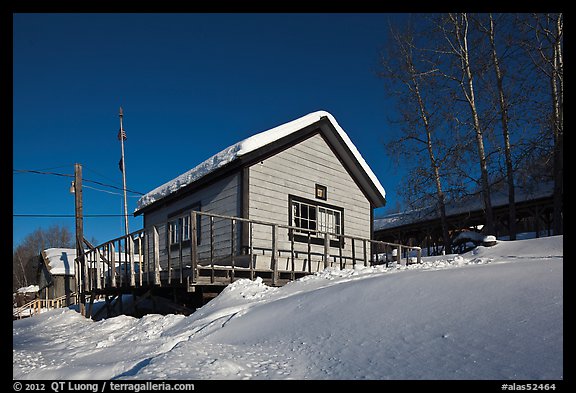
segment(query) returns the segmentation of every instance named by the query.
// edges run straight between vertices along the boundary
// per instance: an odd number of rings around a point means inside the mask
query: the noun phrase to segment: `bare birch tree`
[[[386,69],[386,78],[398,82],[388,93],[394,97],[401,116],[400,124],[403,134],[388,144],[388,152],[402,154],[402,159],[414,164],[400,190],[409,206],[436,205],[440,210],[443,198],[445,207],[463,197],[480,193],[486,219],[484,232],[496,234],[491,194],[507,188],[509,209],[508,230],[511,240],[516,237],[517,216],[516,207],[519,188],[527,189],[555,178],[555,210],[554,215],[555,233],[561,233],[562,191],[563,95],[562,14],[547,15],[481,14],[450,14],[418,15],[416,24],[391,33],[390,38],[395,51],[381,60]],[[521,19],[523,30],[513,21]],[[543,129],[554,131],[544,134]]]
[[[505,161],[505,167],[507,187],[509,216],[508,220],[509,240],[516,240],[516,219],[515,192],[514,169],[510,133],[509,101],[504,88],[504,74],[501,65],[501,59],[498,52],[497,46],[496,29],[493,15],[490,13],[487,17],[487,24],[483,24],[482,18],[476,16],[475,20],[480,31],[487,36],[490,44],[490,48],[491,66],[494,70],[497,94],[498,108],[499,116],[501,124]]]
[[[445,48],[443,51],[446,55],[453,56],[457,59],[457,68],[454,73],[448,72],[444,75],[457,83],[470,111],[475,136],[480,174],[480,183],[482,192],[482,196],[486,219],[485,226],[483,230],[487,233],[493,233],[495,228],[493,214],[487,161],[484,143],[484,131],[481,124],[474,83],[474,74],[471,62],[470,51],[468,43],[470,25],[467,13],[462,13],[456,14],[450,13],[439,21],[438,26],[444,38]]]
[[[563,234],[563,221],[562,217],[563,203],[563,72],[563,13],[555,14],[534,14],[528,18],[523,18],[523,25],[527,33],[531,35],[524,41],[527,51],[531,57],[536,70],[548,80],[550,95],[550,126],[553,136],[553,163],[554,199],[553,218],[554,234]]]
[[[403,87],[405,98],[413,104],[408,108],[417,108],[417,113],[404,112],[404,120],[412,116],[412,120],[407,124],[415,125],[401,138],[395,144],[407,141],[415,142],[424,145],[426,149],[431,179],[435,187],[437,211],[440,217],[444,250],[449,253],[451,252],[451,245],[446,215],[446,202],[440,172],[440,163],[436,156],[434,142],[435,125],[430,121],[432,115],[428,108],[422,93],[422,85],[428,82],[435,76],[437,69],[431,62],[427,62],[428,69],[418,69],[413,53],[415,49],[413,32],[408,30],[403,34],[391,27],[390,32],[393,39],[391,43],[394,47],[389,57],[381,59],[384,70],[381,76],[397,81]]]

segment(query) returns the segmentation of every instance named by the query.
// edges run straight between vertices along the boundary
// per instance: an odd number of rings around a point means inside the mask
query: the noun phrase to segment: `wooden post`
[[[151,282],[151,278],[150,274],[151,270],[150,259],[150,232],[149,230],[145,230],[145,236],[146,256],[146,281],[149,286]]]
[[[356,265],[355,259],[356,261],[355,243],[355,239],[353,238],[351,239],[352,255],[352,268],[355,268],[355,263]]]
[[[211,283],[214,283],[215,279],[214,264],[214,244],[215,240],[214,235],[214,217],[210,216],[210,254],[211,276]]]
[[[197,223],[197,215],[195,211],[191,211],[191,216],[191,258],[192,278],[192,282],[195,283],[197,282],[198,272],[198,259],[197,230],[198,232]]]
[[[339,260],[340,268],[341,270],[345,268],[345,262],[343,266],[343,261],[342,248],[343,240],[344,239],[339,238],[339,256]]]
[[[249,224],[249,253],[250,273],[250,279],[254,281],[254,270],[255,266],[254,266],[256,261],[254,260],[255,256],[254,257],[253,240],[253,230],[254,230],[252,221],[250,221]]]
[[[182,284],[183,282],[183,262],[182,243],[184,234],[183,227],[183,225],[182,226],[178,228],[179,232],[179,252],[178,256],[179,258],[179,283]],[[183,223],[183,219],[182,218],[182,223]]]
[[[135,255],[134,250],[134,242],[133,238],[130,234],[127,239],[129,248],[130,268],[130,286],[134,288],[136,284],[135,279],[135,266],[134,259]]]
[[[231,255],[231,263],[232,269],[230,278],[230,282],[233,282],[234,278],[235,270],[235,248],[236,226],[236,220],[232,218],[231,223],[231,247],[230,251]]]
[[[143,232],[141,232],[138,237],[138,246],[139,266],[139,286],[142,287],[143,283],[143,270],[142,272],[144,254],[143,253]]]
[[[277,224],[273,224],[272,227],[272,256],[271,261],[273,273],[272,276],[272,284],[273,286],[277,285],[278,275],[278,267],[277,244]]]
[[[111,265],[111,287],[115,289],[117,285],[116,280],[116,268],[115,251],[114,242],[108,243],[110,256]]]
[[[75,259],[74,262],[74,269],[75,275],[74,273],[75,287],[75,304],[80,304],[80,298],[79,298],[81,290],[80,289],[81,285],[80,276],[79,271],[80,273],[79,263],[77,259]],[[45,288],[45,292],[47,298],[48,295],[48,288]]]
[[[166,227],[168,232],[167,249],[167,258],[168,278],[168,284],[171,284],[172,276],[172,266],[171,261],[172,257],[171,253],[172,233],[172,227],[169,222],[168,222]]]
[[[119,260],[119,270],[120,268],[119,275],[119,286],[122,287],[124,281],[123,277],[125,273],[125,271],[123,275],[122,270],[122,240],[120,239],[118,240]],[[124,251],[124,261],[126,258],[125,249]],[[124,270],[126,270],[126,266],[124,266]],[[126,248],[126,244],[125,243],[124,249]]]
[[[101,275],[100,260],[100,256],[99,251],[96,247],[93,251],[95,255],[96,265],[96,286],[97,290],[102,288],[101,281]]]
[[[328,259],[329,257],[330,244],[329,240],[329,236],[328,232],[325,232],[324,237],[324,268],[326,269],[329,265]]]
[[[309,230],[307,233],[307,249],[308,267],[308,272],[311,274],[311,234]]]
[[[90,296],[89,306],[88,307],[86,312],[87,316],[86,314],[87,317],[91,317],[92,313],[94,300],[95,296],[95,294],[93,291]]]
[[[294,240],[294,234],[292,229],[289,229],[291,236],[289,236],[291,241],[291,280],[295,280],[295,259]]]
[[[101,246],[103,247],[99,250],[102,261],[101,259],[102,264],[101,271],[102,278],[101,279],[102,284],[102,288],[106,288],[106,285],[107,265],[109,270],[109,260],[107,256],[106,251],[107,250],[106,246]]]
[[[83,242],[83,212],[82,189],[82,168],[81,164],[75,163],[74,168],[74,182],[75,204],[75,220],[76,242],[76,255],[79,262],[79,271],[75,271],[75,275],[79,275],[80,303],[79,305],[81,314],[86,317],[86,297],[85,297],[87,277],[86,276]]]
[[[159,285],[161,284],[160,277],[160,252],[159,237],[158,230],[156,226],[153,226],[154,253],[154,283],[155,285]]]

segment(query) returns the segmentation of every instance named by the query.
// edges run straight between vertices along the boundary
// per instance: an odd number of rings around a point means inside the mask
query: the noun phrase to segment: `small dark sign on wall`
[[[317,184],[316,183],[315,192],[315,196],[317,199],[326,200],[327,200],[327,188],[328,187]]]

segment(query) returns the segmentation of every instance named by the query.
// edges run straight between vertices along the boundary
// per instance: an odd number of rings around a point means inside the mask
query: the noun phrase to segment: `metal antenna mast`
[[[119,113],[120,125],[120,129],[118,134],[118,138],[121,143],[121,152],[120,169],[122,173],[123,185],[124,210],[125,235],[129,235],[128,218],[127,204],[126,177],[125,167],[124,150],[124,142],[127,138],[126,134],[123,128],[123,110],[120,106]]]

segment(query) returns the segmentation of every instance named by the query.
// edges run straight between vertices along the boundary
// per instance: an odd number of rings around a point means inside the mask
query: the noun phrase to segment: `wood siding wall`
[[[368,200],[321,135],[316,134],[302,142],[250,167],[249,190],[249,215],[250,219],[274,222],[290,225],[289,218],[289,195],[293,195],[344,209],[344,234],[368,238],[371,236],[370,227],[371,207]],[[255,230],[253,247],[270,247],[270,231],[261,231]],[[279,250],[290,250],[287,230],[279,230]],[[315,199],[315,187],[316,183],[327,187],[327,200]],[[295,249],[304,253],[307,248],[307,244],[297,243]],[[351,245],[349,241],[344,248],[345,255],[351,256]],[[363,252],[361,244],[355,246],[358,255]],[[314,251],[323,251],[322,246],[315,245]]]
[[[215,182],[193,193],[172,202],[160,209],[145,214],[145,227],[150,228],[155,224],[159,232],[160,254],[160,265],[164,270],[168,265],[168,238],[165,223],[172,215],[200,202],[200,211],[232,216],[240,216],[241,196],[241,175],[237,173]],[[214,253],[215,257],[230,255],[230,238],[231,230],[230,223],[216,220],[214,224],[215,241],[214,246]],[[210,254],[210,221],[208,217],[202,217],[200,227],[199,260],[206,259]],[[178,259],[179,251],[177,247],[170,250],[171,259]],[[183,247],[183,258],[189,256],[190,247]],[[236,245],[240,244],[240,229],[237,233]],[[152,244],[149,249],[152,250]]]
[[[75,282],[74,276],[66,275],[55,275],[50,278],[51,282],[52,282],[50,286],[46,286],[47,283],[45,278],[43,277],[40,279],[39,286],[45,288],[40,291],[39,297],[43,299],[54,299],[67,294],[70,294],[76,291]]]

